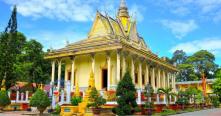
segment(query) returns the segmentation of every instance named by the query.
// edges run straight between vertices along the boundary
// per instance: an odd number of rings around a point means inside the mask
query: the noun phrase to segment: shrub
[[[169,109],[165,109],[164,111],[160,113],[161,115],[162,116],[172,115],[176,114],[176,111]]]
[[[49,106],[50,106],[50,101],[48,97],[44,91],[40,89],[38,89],[34,94],[31,99],[30,102],[30,106],[37,107],[37,108],[40,112],[40,115],[42,115],[44,110]]]
[[[137,108],[136,97],[136,90],[131,78],[131,77],[128,71],[127,71],[124,76],[122,80],[118,83],[116,94],[117,96],[117,100],[118,106],[114,110],[114,112],[115,110],[118,115],[131,115],[132,113],[132,108],[133,110],[136,106]]]
[[[218,108],[220,104],[219,100],[219,97],[217,96],[211,96],[210,98],[213,105],[213,106],[217,108],[217,106]]]
[[[176,102],[176,104],[183,105],[189,104],[188,103],[188,98],[186,97],[179,97]]]
[[[8,105],[11,104],[10,98],[8,96],[6,91],[5,90],[1,90],[0,93],[0,108],[3,108]]]
[[[95,87],[93,88],[92,89],[89,96],[89,101],[90,101],[87,105],[87,107],[97,108],[95,109],[99,108],[106,103],[106,101],[103,97],[102,99],[102,96],[100,96],[96,88]]]
[[[74,96],[73,98],[72,96],[71,103],[73,106],[78,106],[78,104],[82,102],[82,97],[78,96],[80,97]]]
[[[59,114],[61,112],[61,108],[59,104],[56,104],[55,109],[55,114]]]

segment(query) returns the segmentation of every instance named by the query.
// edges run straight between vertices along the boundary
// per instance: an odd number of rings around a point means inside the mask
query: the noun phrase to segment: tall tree
[[[201,50],[199,51],[192,55],[193,56],[188,57],[187,62],[188,63],[193,65],[194,69],[194,71],[195,71],[199,78],[199,79],[201,78],[201,74],[203,73],[205,74],[207,78],[211,78],[215,77],[213,75],[217,69],[218,66],[216,65],[214,61],[215,61],[215,56],[211,53],[206,50]]]
[[[31,40],[26,42],[22,50],[22,52],[17,58],[18,62],[16,64],[16,70],[18,77],[19,75],[19,80],[27,81],[27,82],[31,83],[35,83],[38,85],[42,83],[44,84],[48,82],[49,80],[50,68],[50,64],[48,61],[44,60],[44,54],[45,54],[42,49],[43,49],[43,46],[38,42],[34,40]]]
[[[20,47],[21,47],[19,39],[17,39],[17,27],[16,10],[16,6],[15,6],[12,12],[12,14],[9,20],[8,25],[3,33],[0,34],[0,58],[1,56],[0,65],[0,84],[4,78],[6,81],[6,89],[7,89],[12,85],[15,83],[15,78],[16,78],[14,70],[14,64],[16,61],[16,55],[20,53]]]
[[[178,65],[184,63],[186,61],[187,57],[186,53],[182,50],[177,50],[173,53],[172,62],[173,64]]]

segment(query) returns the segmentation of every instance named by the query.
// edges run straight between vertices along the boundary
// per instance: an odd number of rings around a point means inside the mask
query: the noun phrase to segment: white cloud
[[[67,40],[70,43],[72,43],[86,38],[87,34],[85,33],[76,32],[72,31],[57,32],[50,31],[44,30],[45,31],[36,32],[28,34],[27,35],[28,38],[31,39],[35,39],[39,41],[39,42],[43,44],[44,48],[44,50],[46,50],[52,47],[53,49],[57,49],[62,48],[66,45],[67,45]]]
[[[195,19],[214,21],[216,22],[218,21],[220,22],[221,20],[215,20],[213,19],[217,17],[217,13],[220,12],[221,0],[152,0],[152,2],[159,6],[157,7],[165,8],[161,10],[168,13],[168,11],[178,16],[184,16],[182,17],[194,16]]]
[[[181,39],[187,35],[189,33],[193,31],[198,28],[198,26],[195,22],[194,20],[182,21],[167,20],[163,20],[161,21],[162,25],[171,30],[171,32],[177,37],[175,38]]]
[[[129,9],[130,14],[132,17],[133,18],[134,18],[138,21],[142,22],[144,18],[144,15],[143,17],[142,12],[146,11],[145,10],[145,8],[135,4],[130,8],[132,9]]]
[[[99,3],[102,1],[100,0],[18,0],[5,0],[4,2],[8,3],[8,4],[12,5],[16,4],[17,5],[18,13],[22,14],[21,15],[35,18],[39,18],[43,17],[65,21],[78,21],[83,22],[92,20],[92,18],[94,18],[95,13],[98,8],[95,7],[97,3],[99,7]]]
[[[65,21],[77,21],[82,22],[91,21],[94,17],[97,10],[101,11],[102,13],[106,12],[111,16],[115,18],[119,5],[119,1],[111,0],[4,0],[4,2],[10,5],[14,5],[15,4],[17,5],[18,13],[19,13],[23,16],[30,17],[34,17],[32,18],[36,19],[44,17],[47,18],[60,20]],[[140,10],[138,5],[132,5],[131,10],[131,12],[136,12],[138,20],[143,20],[143,16]]]
[[[191,54],[200,50],[207,50],[213,53],[218,57],[221,57],[221,38],[214,37],[212,38],[208,38],[200,40],[190,41],[192,42],[181,43],[177,45],[170,49],[171,54],[172,53],[177,50],[184,50],[186,53]]]
[[[177,7],[179,8],[175,8],[175,9],[171,11],[172,13],[180,16],[185,16],[189,14],[190,12],[188,8],[184,7]]]

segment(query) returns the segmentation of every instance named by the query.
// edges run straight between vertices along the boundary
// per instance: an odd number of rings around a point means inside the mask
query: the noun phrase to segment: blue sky
[[[152,51],[160,56],[166,56],[171,57],[174,50],[179,49],[183,49],[187,54],[191,54],[201,49],[209,50],[211,52],[215,54],[217,63],[221,66],[221,0],[126,0],[128,8],[133,20],[137,20],[139,34],[143,37]],[[74,42],[86,38],[91,26],[97,10],[103,13],[107,12],[109,16],[115,17],[119,4],[119,0],[0,0],[0,30],[3,31],[6,26],[11,13],[12,6],[17,3],[18,11],[18,30],[24,33],[28,39],[36,39],[44,45],[44,49],[53,48],[55,49],[63,47],[69,42]]]

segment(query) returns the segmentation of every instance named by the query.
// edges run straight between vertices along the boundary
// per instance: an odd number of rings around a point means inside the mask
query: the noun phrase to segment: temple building
[[[131,21],[131,17],[129,16],[128,9],[126,5],[125,0],[121,0],[119,9],[116,18],[112,18],[106,14],[104,15],[98,11],[94,20],[93,25],[86,39],[73,43],[69,44],[63,48],[49,51],[45,57],[45,59],[51,60],[52,69],[51,80],[51,84],[57,86],[58,89],[65,85],[67,81],[71,81],[71,90],[74,91],[75,85],[78,84],[81,90],[85,90],[88,86],[88,82],[91,71],[94,75],[95,81],[95,85],[98,90],[115,90],[118,83],[122,78],[126,71],[129,71],[135,85],[137,89],[143,89],[146,84],[150,83],[156,91],[159,87],[172,87],[175,92],[175,78],[178,70],[172,65],[167,62],[164,58],[160,58],[152,52],[142,37],[138,34],[136,25],[136,21]]]

